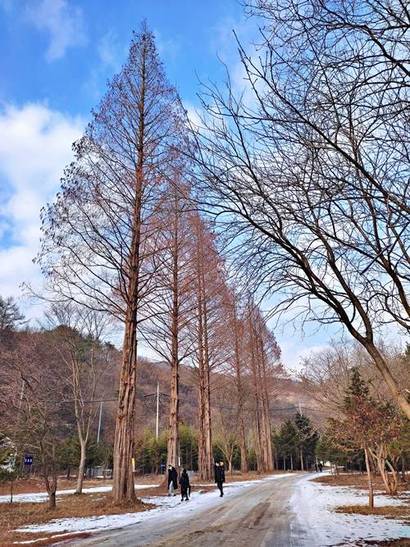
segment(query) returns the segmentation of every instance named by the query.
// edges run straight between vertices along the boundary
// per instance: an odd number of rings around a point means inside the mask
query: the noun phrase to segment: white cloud
[[[80,117],[71,117],[50,109],[40,104],[27,104],[22,107],[6,106],[0,113],[0,134],[8,137],[0,139],[0,195],[3,186],[6,197],[0,205],[0,294],[4,296],[19,296],[21,283],[29,281],[38,286],[41,281],[40,271],[32,262],[38,249],[40,230],[40,208],[53,197],[59,186],[63,168],[72,158],[71,145],[81,134],[85,123]]]
[[[50,40],[46,54],[47,61],[54,61],[64,56],[68,48],[78,46],[82,46],[87,43],[87,39],[84,26],[84,21],[82,9],[73,5],[68,3],[67,0],[41,0],[40,2],[32,3],[27,7],[26,14],[29,21],[39,30],[48,32]]]
[[[303,361],[307,358],[326,350],[330,348],[330,344],[326,342],[326,338],[324,335],[323,343],[312,343],[312,339],[311,341],[304,339],[296,334],[293,338],[286,338],[282,339],[279,335],[278,340],[282,352],[281,359],[286,369],[290,372],[299,372],[304,366]]]

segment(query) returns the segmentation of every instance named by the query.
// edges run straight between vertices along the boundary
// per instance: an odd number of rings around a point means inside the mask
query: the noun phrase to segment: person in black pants
[[[168,480],[167,484],[168,488],[168,496],[172,496],[171,495],[175,496],[175,491],[177,488],[178,475],[176,469],[172,465],[168,465]]]
[[[181,501],[184,501],[184,498],[187,502],[189,499],[189,494],[190,488],[189,477],[185,468],[184,468],[180,477],[179,481],[181,489]]]
[[[215,482],[220,492],[220,497],[223,497],[224,493],[223,490],[223,484],[225,481],[225,476],[224,463],[222,460],[220,463],[216,462],[215,465]]]

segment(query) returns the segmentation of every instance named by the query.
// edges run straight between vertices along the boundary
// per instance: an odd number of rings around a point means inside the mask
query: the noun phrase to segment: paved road
[[[166,510],[156,518],[151,519],[120,529],[96,533],[86,540],[73,542],[77,545],[128,546],[149,545],[159,547],[181,546],[210,547],[220,546],[251,547],[257,546],[276,547],[315,547],[315,542],[306,530],[302,530],[290,504],[290,498],[302,477],[298,475],[290,475],[272,480],[267,480],[241,489],[222,499],[216,498],[212,504],[199,505],[188,515],[184,510],[184,517],[176,517],[177,507],[172,511]]]

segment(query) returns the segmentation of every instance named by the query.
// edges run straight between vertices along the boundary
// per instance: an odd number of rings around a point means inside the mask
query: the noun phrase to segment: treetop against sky
[[[0,141],[0,295],[20,297],[20,283],[29,282],[39,288],[41,281],[40,271],[31,261],[38,249],[39,235],[39,213],[42,206],[53,197],[59,186],[63,168],[72,158],[71,143],[81,135],[90,117],[90,110],[98,104],[106,89],[106,82],[125,62],[132,33],[145,19],[155,34],[158,50],[170,82],[175,85],[192,118],[199,103],[197,96],[201,81],[223,82],[228,67],[234,87],[241,89],[244,77],[232,32],[233,28],[244,43],[250,44],[257,35],[257,22],[246,18],[241,5],[235,0],[199,2],[159,0],[155,2],[124,0],[120,3],[92,0],[81,2],[66,0],[0,0],[0,53],[2,78],[0,84],[0,132],[4,137]],[[292,366],[296,365],[301,354],[313,348],[323,347],[335,332],[307,326],[305,340],[299,332],[287,328],[277,334],[285,363]],[[41,312],[22,301],[21,305],[29,317],[35,318]]]

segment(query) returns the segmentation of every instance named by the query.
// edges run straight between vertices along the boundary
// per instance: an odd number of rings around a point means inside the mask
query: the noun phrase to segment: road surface
[[[316,542],[308,530],[303,530],[296,515],[292,510],[290,499],[303,475],[287,475],[282,477],[257,483],[234,491],[234,486],[228,497],[212,499],[212,504],[197,505],[189,514],[184,508],[183,514],[178,515],[178,505],[172,511],[167,510],[152,519],[144,520],[137,524],[114,530],[99,532],[82,541],[78,539],[70,544],[76,545],[113,546],[136,546],[145,545],[163,547],[177,546],[204,547],[227,546],[306,547],[315,547]]]

